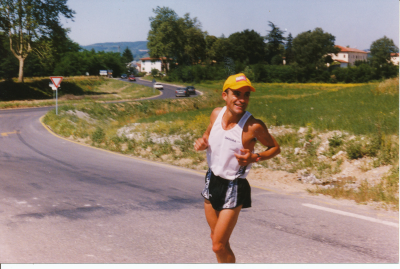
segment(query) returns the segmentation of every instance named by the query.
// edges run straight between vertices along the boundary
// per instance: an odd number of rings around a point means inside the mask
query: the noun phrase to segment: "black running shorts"
[[[205,199],[209,200],[212,206],[215,210],[219,211],[223,209],[231,209],[236,207],[242,205],[242,208],[246,208],[251,207],[251,189],[247,179],[239,178],[232,180],[228,180],[214,175],[210,168],[206,173],[205,180],[205,187],[201,194]]]

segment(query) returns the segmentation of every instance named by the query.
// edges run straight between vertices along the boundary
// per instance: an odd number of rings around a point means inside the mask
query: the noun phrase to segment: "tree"
[[[212,48],[214,44],[218,39],[218,38],[212,35],[208,35],[208,33],[205,38],[206,46],[205,51],[206,55],[206,59],[212,62],[213,55],[212,54]]]
[[[54,72],[55,65],[59,62],[64,55],[69,52],[78,52],[80,49],[80,45],[72,41],[66,34],[70,31],[67,29],[62,29],[66,32],[60,35],[49,37],[43,36],[38,40],[33,43],[33,48],[31,54],[24,64],[24,67],[26,67],[26,71],[24,73],[25,76],[35,75],[36,76],[57,75]],[[39,66],[39,68],[32,67],[32,62],[36,62]],[[40,70],[31,70],[33,69],[38,69]]]
[[[0,31],[0,78],[3,78],[10,79],[18,74],[18,63],[16,59],[12,54],[9,49],[9,45],[8,36]]]
[[[285,52],[285,56],[286,64],[289,64],[293,62],[294,55],[293,54],[293,38],[291,33],[289,33],[289,34],[286,40],[287,40],[286,45]]]
[[[266,59],[268,63],[271,63],[272,58],[277,55],[278,55],[282,56],[284,51],[284,42],[285,38],[283,37],[284,31],[283,31],[273,23],[269,21],[269,25],[271,29],[265,37],[266,42],[267,40],[266,49]]]
[[[162,58],[164,65],[166,61],[170,63],[174,61],[181,65],[190,65],[196,63],[205,58],[205,48],[206,44],[205,39],[205,33],[201,31],[201,23],[195,18],[191,19],[188,13],[181,18],[171,9],[167,7],[158,7],[152,11],[157,15],[154,17],[150,17],[150,30],[147,37],[148,42],[147,46],[150,51],[149,53],[152,58]]]
[[[125,64],[132,62],[134,59],[133,55],[131,51],[127,46],[126,49],[123,51],[122,55],[122,59]]]
[[[211,61],[215,61],[219,63],[223,62],[228,56],[229,58],[229,51],[231,47],[231,43],[230,43],[229,39],[222,35],[222,36],[218,38],[212,43],[211,47],[207,52],[209,57]]]
[[[370,48],[371,54],[372,57],[371,62],[373,66],[378,68],[391,63],[391,53],[396,53],[399,51],[398,47],[394,44],[393,40],[388,38],[389,37],[384,36],[384,37],[377,40],[372,43]]]
[[[201,30],[201,23],[195,18],[191,19],[189,16],[189,13],[186,13],[183,18],[178,18],[178,24],[183,34],[179,39],[183,49],[177,60],[178,63],[190,65],[197,64],[205,59],[206,47],[206,43],[205,38],[207,34]]]
[[[293,53],[295,62],[304,67],[309,67],[315,69],[315,67],[320,67],[322,68],[326,66],[326,62],[329,58],[329,54],[337,54],[340,49],[335,46],[335,37],[329,33],[325,32],[320,28],[317,28],[313,31],[303,32],[297,35],[293,40]]]
[[[68,19],[72,19],[75,12],[68,8],[66,4],[67,0],[0,0],[0,28],[5,31],[8,35],[10,43],[10,49],[19,62],[19,81],[23,83],[23,75],[24,61],[32,50],[32,46],[33,42],[41,37],[46,36],[50,37],[54,34],[61,34],[65,33],[62,29],[59,16],[62,15]]]
[[[264,38],[258,33],[253,30],[246,29],[245,31],[233,33],[228,37],[230,45],[228,49],[229,55],[232,58],[237,61],[248,64],[255,64],[260,62],[264,60],[264,55],[265,49]]]
[[[61,60],[57,64],[55,68],[55,72],[59,75],[65,76],[84,75],[87,71],[90,74],[99,74],[99,70],[113,70],[113,76],[118,76],[126,71],[126,66],[123,62],[120,53],[116,52],[107,52],[101,51],[97,52],[93,49],[89,51],[87,50],[76,52],[69,52],[65,54]]]

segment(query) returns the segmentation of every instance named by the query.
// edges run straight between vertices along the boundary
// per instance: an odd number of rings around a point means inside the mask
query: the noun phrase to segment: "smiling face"
[[[230,110],[232,114],[243,114],[246,110],[249,100],[251,89],[248,87],[242,87],[242,88],[235,90],[229,89],[222,93],[222,97],[226,102],[227,109],[229,109]]]

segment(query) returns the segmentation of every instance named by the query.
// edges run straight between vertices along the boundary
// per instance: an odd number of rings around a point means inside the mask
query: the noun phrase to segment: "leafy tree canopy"
[[[385,65],[391,63],[391,53],[397,53],[399,50],[397,46],[395,45],[393,40],[388,38],[389,37],[384,36],[384,37],[377,40],[372,43],[370,49],[372,58],[372,62],[373,66],[377,67],[383,65]]]
[[[264,60],[264,55],[265,49],[264,38],[258,33],[253,30],[246,30],[239,32],[234,33],[229,36],[229,42],[230,46],[228,49],[230,57],[237,61],[243,62],[244,63],[253,64],[261,62]]]
[[[220,63],[224,61],[226,57],[228,57],[231,44],[228,38],[221,36],[220,38],[216,38],[212,43],[212,44],[208,50],[207,48],[207,54],[210,60],[213,61]]]
[[[201,23],[195,18],[190,18],[189,13],[185,14],[183,18],[181,18],[171,9],[167,7],[158,7],[152,11],[157,15],[154,17],[150,17],[150,29],[147,40],[149,41],[147,45],[150,51],[150,56],[155,58],[166,57],[166,60],[170,62],[173,60],[180,64],[188,65],[196,63],[205,58],[205,49],[206,45],[205,38],[205,34],[201,29]]]
[[[331,53],[336,54],[341,50],[335,46],[335,38],[332,34],[325,32],[320,28],[316,28],[315,30],[311,31],[303,32],[297,35],[293,40],[293,52],[295,61],[300,65],[305,66],[309,66],[311,67],[316,66],[323,67],[325,64],[327,55]]]
[[[24,61],[32,50],[33,42],[38,40],[42,37],[56,37],[58,36],[65,37],[65,32],[62,27],[60,21],[60,14],[69,19],[72,19],[75,12],[68,8],[66,4],[67,0],[0,0],[0,28],[9,35],[10,50],[19,61],[19,81],[23,83],[23,73]]]

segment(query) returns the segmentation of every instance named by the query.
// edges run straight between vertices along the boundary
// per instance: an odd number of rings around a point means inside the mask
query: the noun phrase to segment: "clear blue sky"
[[[337,45],[348,46],[360,49],[368,49],[373,41],[385,35],[394,40],[395,44],[399,47],[399,0],[393,0],[236,0],[79,0],[68,0],[67,5],[76,12],[74,22],[63,20],[64,27],[71,28],[70,36],[72,40],[82,45],[107,42],[140,41],[145,41],[150,27],[149,17],[154,16],[153,9],[159,6],[172,8],[181,18],[185,13],[189,13],[191,18],[196,17],[202,24],[202,30],[219,37],[223,34],[227,37],[234,32],[239,32],[247,29],[254,30],[264,36],[270,28],[267,21],[272,22],[281,29],[286,31],[285,36],[291,33],[293,37],[302,32],[315,29],[319,27],[335,36]]]

